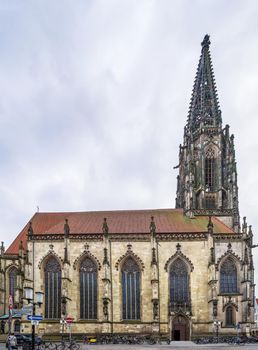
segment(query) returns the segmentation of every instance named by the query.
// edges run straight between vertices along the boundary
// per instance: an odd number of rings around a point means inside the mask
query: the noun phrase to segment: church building
[[[32,287],[35,293],[39,291],[44,293],[43,304],[36,308],[36,314],[44,316],[36,330],[42,334],[61,332],[60,320],[68,316],[73,318],[72,332],[84,334],[167,334],[171,340],[189,340],[201,335],[213,335],[218,325],[220,334],[236,334],[236,324],[241,333],[249,335],[254,325],[255,291],[253,257],[253,234],[244,217],[240,225],[237,175],[234,140],[228,125],[223,126],[210,54],[210,40],[207,34],[201,45],[201,53],[193,89],[188,116],[183,135],[183,141],[179,148],[178,172],[175,209],[132,210],[85,212],[36,212],[6,251],[3,242],[0,248],[0,320],[8,317],[10,300],[13,305],[13,316],[11,327],[24,333],[31,333],[31,324],[21,312],[28,303],[23,299],[25,287]]]

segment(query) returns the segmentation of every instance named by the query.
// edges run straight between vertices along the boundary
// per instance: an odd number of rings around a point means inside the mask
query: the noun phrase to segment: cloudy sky
[[[178,147],[181,142],[203,37],[207,32],[211,37],[211,52],[224,124],[229,124],[235,136],[241,216],[246,215],[248,223],[253,225],[255,236],[258,229],[257,205],[258,189],[257,185],[258,163],[258,43],[258,1],[157,0],[72,0],[40,1],[0,0],[0,212],[0,236],[7,247],[39,206],[39,211],[67,211],[121,209],[162,208],[174,207],[177,171],[172,169],[178,162]],[[255,260],[258,264],[258,249]]]

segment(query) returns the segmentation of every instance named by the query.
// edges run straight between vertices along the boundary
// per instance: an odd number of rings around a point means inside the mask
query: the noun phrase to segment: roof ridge
[[[74,214],[93,213],[102,213],[125,212],[133,212],[160,211],[181,211],[184,209],[178,208],[147,208],[145,209],[123,209],[103,210],[98,210],[80,211],[60,212],[36,212],[33,217],[37,215],[65,215],[65,214],[69,215]]]

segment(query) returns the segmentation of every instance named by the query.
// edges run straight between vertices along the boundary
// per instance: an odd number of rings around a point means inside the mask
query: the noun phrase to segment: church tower
[[[180,145],[179,154],[179,173],[177,181],[176,208],[183,208],[186,215],[190,216],[197,215],[207,215],[218,216],[224,222],[235,230],[235,232],[239,232],[239,219],[238,196],[237,175],[234,144],[234,134],[230,135],[229,126],[223,127],[215,80],[212,65],[209,48],[210,44],[209,35],[205,35],[202,45],[201,54],[198,66],[191,99],[187,121],[184,131],[183,145]]]

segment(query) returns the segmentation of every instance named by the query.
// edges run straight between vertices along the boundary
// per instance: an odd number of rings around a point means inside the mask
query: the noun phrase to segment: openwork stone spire
[[[188,131],[195,131],[201,127],[206,126],[220,126],[222,121],[221,118],[221,112],[219,108],[219,104],[218,100],[215,80],[212,65],[209,48],[210,42],[209,37],[210,36],[206,34],[202,43],[201,57],[200,58],[191,99],[187,123],[187,127]]]
[[[229,134],[229,126],[222,127],[221,110],[220,112],[219,105],[209,49],[210,43],[209,36],[205,35],[202,45],[201,54],[193,89],[187,123],[184,130],[184,136],[183,145],[180,145],[179,154],[179,171],[177,187],[176,207],[184,209],[185,214],[192,218],[195,215],[220,216],[226,224],[231,226],[237,233],[239,230],[239,220],[238,197],[237,175],[234,144],[234,136]]]

